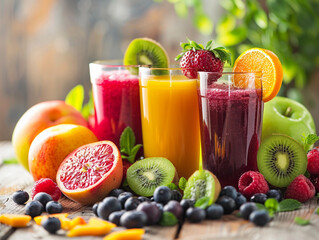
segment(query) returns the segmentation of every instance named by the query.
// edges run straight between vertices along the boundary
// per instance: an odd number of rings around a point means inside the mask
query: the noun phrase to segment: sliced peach
[[[82,225],[87,223],[86,222],[81,216],[78,216],[71,220],[69,227],[69,229],[71,229],[78,225]]]
[[[27,215],[8,214],[7,214],[2,214],[4,215],[0,215],[0,221],[1,223],[9,225],[16,228],[21,227],[26,227],[29,222],[30,222],[31,218],[31,216]]]
[[[83,236],[97,236],[106,234],[110,232],[112,228],[116,227],[116,225],[107,221],[93,217],[90,219],[88,224],[77,225],[70,230],[67,234],[68,237]]]
[[[103,238],[103,240],[141,240],[143,235],[145,232],[145,230],[143,229],[129,229],[125,230],[113,232]]]

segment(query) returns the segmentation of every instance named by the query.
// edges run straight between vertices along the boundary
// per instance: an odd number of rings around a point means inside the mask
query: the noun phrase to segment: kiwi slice
[[[209,171],[207,170],[197,170],[192,174],[188,180],[184,191],[184,195],[183,198],[186,199],[192,199],[196,201],[201,198],[207,196],[205,197],[209,197],[209,201],[208,204],[210,205],[216,201],[219,195],[221,190],[221,186],[219,181],[216,176]]]
[[[289,185],[299,174],[304,174],[307,168],[307,155],[305,151],[301,145],[296,141],[292,138],[288,136],[279,134],[275,134],[263,140],[258,151],[257,160],[258,168],[260,172],[271,185],[278,187],[285,187]]]
[[[166,185],[173,182],[176,172],[174,165],[166,158],[156,157],[148,158],[138,161],[133,164],[128,168],[127,173],[127,181],[129,186],[136,194],[147,197],[152,196],[156,188],[160,186]]]
[[[154,68],[167,68],[169,64],[169,61],[167,53],[163,47],[157,42],[151,39],[147,38],[137,38],[132,40],[127,49],[124,56],[124,65],[147,65]],[[133,70],[135,75],[139,73],[137,68],[130,68],[131,73]]]

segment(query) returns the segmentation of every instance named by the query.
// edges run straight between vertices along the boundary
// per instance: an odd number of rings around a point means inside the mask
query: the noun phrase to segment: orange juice
[[[197,84],[197,79],[189,79],[181,75],[145,76],[141,72],[140,79],[140,86],[142,130],[145,157],[165,157],[171,161],[177,170],[179,177],[183,177],[188,178],[193,172],[199,168],[200,146],[199,107],[198,109]]]

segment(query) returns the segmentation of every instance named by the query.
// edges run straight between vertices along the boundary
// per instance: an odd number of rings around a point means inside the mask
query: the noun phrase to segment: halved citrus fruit
[[[283,75],[283,71],[281,63],[278,57],[271,51],[266,49],[258,48],[253,48],[246,51],[239,56],[234,63],[233,72],[262,72],[262,89],[263,101],[266,102],[270,100],[275,97],[278,93],[280,89],[282,83]],[[247,86],[247,82],[243,82],[243,78],[239,74],[234,76],[234,82],[235,86],[239,87],[243,87]],[[256,88],[260,87],[256,81]]]
[[[64,195],[73,200],[84,205],[88,205],[93,204],[101,200],[108,195],[109,192],[114,189],[119,187],[122,181],[123,169],[122,161],[120,153],[118,149],[114,143],[110,141],[101,141],[82,146],[68,155],[61,164],[58,170],[56,178],[57,184]]]

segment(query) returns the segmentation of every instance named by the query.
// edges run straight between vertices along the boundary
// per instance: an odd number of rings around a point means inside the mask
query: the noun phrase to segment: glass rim
[[[119,68],[124,67],[122,68],[135,67],[147,67],[147,65],[132,65],[118,64],[122,62],[123,64],[123,60],[117,59],[113,59],[115,60],[97,60],[89,63],[89,65],[102,66],[102,67],[115,68]]]
[[[151,67],[143,66],[143,65],[139,67],[143,69],[153,70],[157,70],[170,71],[170,70],[174,71],[179,70],[181,71],[185,69],[187,70],[191,69],[192,70],[196,70],[193,68],[188,68],[172,67],[163,68],[157,67]]]

